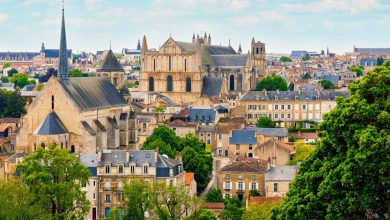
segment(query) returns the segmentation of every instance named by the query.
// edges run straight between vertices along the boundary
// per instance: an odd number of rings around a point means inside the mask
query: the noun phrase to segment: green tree
[[[353,66],[348,69],[352,72],[355,72],[358,78],[359,77],[363,75],[363,73],[364,67],[360,65],[358,66]]]
[[[204,197],[205,201],[210,202],[222,202],[224,201],[222,193],[220,189],[215,188],[211,189]]]
[[[291,159],[288,163],[288,165],[295,165],[298,163],[296,162],[301,162],[305,160],[315,149],[315,146],[310,144],[305,144],[301,141],[299,141],[295,143],[295,153],[293,156],[292,161]]]
[[[13,76],[8,80],[16,85],[14,86],[16,87],[23,88],[27,85],[33,85],[35,84],[35,80],[29,80],[28,75],[24,73],[15,73],[17,74],[13,74]]]
[[[200,211],[193,214],[190,217],[186,218],[184,219],[186,220],[217,220],[217,218],[214,214],[214,213],[208,210],[202,209]]]
[[[302,79],[310,79],[311,77],[310,73],[307,72],[302,75]]]
[[[337,88],[331,81],[327,80],[320,80],[319,83],[323,88],[324,89],[333,89]]]
[[[261,194],[258,190],[254,189],[249,191],[249,195],[253,197],[260,196],[261,196]]]
[[[163,125],[160,125],[154,129],[152,134],[147,138],[143,145],[143,149],[146,150],[153,150],[158,148],[160,154],[165,154],[172,158],[175,158],[177,151],[180,138],[176,136],[175,132],[171,129]],[[161,144],[161,148],[159,145],[157,144]]]
[[[144,219],[144,213],[151,208],[151,201],[150,197],[151,191],[149,184],[142,179],[131,179],[130,184],[125,184],[123,192],[124,194],[124,200],[123,204],[125,211],[125,219],[142,220]]]
[[[379,66],[383,65],[384,61],[385,61],[383,57],[379,57],[378,59],[377,57],[377,66]]]
[[[72,77],[84,77],[89,75],[83,73],[80,69],[74,69],[70,71],[69,76]]]
[[[229,198],[225,199],[225,209],[220,212],[220,219],[225,220],[237,220],[241,219],[244,212],[244,208],[242,203],[237,199],[236,199]]]
[[[71,153],[67,149],[62,149],[52,144],[48,149],[38,148],[37,151],[26,157],[17,165],[17,169],[21,172],[22,183],[28,186],[29,190],[33,195],[36,204],[49,213],[55,219],[71,219],[80,218],[88,212],[90,204],[86,196],[86,193],[81,190],[81,184],[86,184],[91,174],[89,170],[84,165],[80,163],[77,156]]]
[[[266,116],[262,116],[258,118],[257,119],[256,126],[260,128],[273,128],[274,126],[272,119]]]
[[[14,68],[13,68],[9,70],[8,73],[8,77],[11,77],[15,74],[19,72]]]
[[[18,118],[22,116],[22,115],[26,113],[26,102],[24,98],[22,97],[19,89],[15,89],[14,91],[8,91],[4,89],[0,89],[0,118],[5,117],[9,117]]]
[[[1,77],[1,82],[4,83],[8,83],[9,82],[9,78],[4,76]]]
[[[271,219],[271,212],[272,208],[273,208],[280,204],[280,201],[276,200],[273,200],[269,201],[265,201],[260,204],[257,204],[249,206],[245,211],[242,217],[242,220],[262,220]]]
[[[281,76],[277,75],[273,75],[271,76],[267,76],[263,78],[260,82],[258,82],[256,89],[257,91],[261,91],[265,89],[268,91],[277,91],[275,90],[283,91],[287,91],[288,88],[287,83]]]
[[[279,61],[282,62],[292,62],[292,59],[290,57],[286,56],[281,56],[283,57],[280,57]]]
[[[3,63],[3,69],[4,69],[8,68],[12,66],[12,63],[10,62],[7,62]]]
[[[40,207],[35,203],[33,194],[30,193],[28,186],[22,185],[19,179],[12,179],[6,182],[0,180],[0,201],[2,201],[0,208],[0,219],[22,219],[26,220],[45,219],[49,219],[49,215],[45,214],[45,210]]]
[[[337,98],[337,107],[324,116],[324,121],[320,126],[319,135],[322,139],[317,144],[317,148],[302,164],[291,188],[282,204],[274,209],[272,215],[272,219],[365,219],[369,218],[384,219],[388,218],[390,208],[389,204],[390,198],[390,165],[389,161],[390,149],[390,136],[389,132],[390,118],[389,110],[390,80],[390,61],[386,61],[381,67],[375,67],[373,71],[367,72],[362,79],[356,80],[349,86],[350,98]]]

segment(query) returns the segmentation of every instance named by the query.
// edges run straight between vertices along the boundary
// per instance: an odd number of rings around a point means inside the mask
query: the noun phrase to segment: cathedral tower
[[[251,59],[252,74],[251,79],[251,90],[255,90],[257,82],[264,76],[265,62],[265,44],[260,42],[261,41],[255,41],[254,37],[253,36],[251,43],[251,51],[250,55]]]
[[[63,81],[67,81],[69,76],[68,67],[67,48],[66,33],[65,26],[64,11],[64,7],[63,5],[62,12],[62,17],[61,32],[60,47],[59,56],[59,60],[58,75],[57,77]]]

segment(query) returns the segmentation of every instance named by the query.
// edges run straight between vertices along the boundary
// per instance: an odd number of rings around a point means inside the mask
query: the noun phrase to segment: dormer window
[[[105,173],[108,174],[110,173],[110,165],[106,165],[105,168]]]
[[[132,165],[131,164],[130,169],[131,174],[134,174],[135,172],[135,167],[136,166]]]
[[[144,174],[148,174],[148,167],[149,166],[145,165],[143,167],[143,172]]]
[[[123,174],[124,172],[124,166],[123,165],[119,165],[118,168],[118,170],[119,174]]]
[[[275,100],[278,100],[278,96],[275,96]]]

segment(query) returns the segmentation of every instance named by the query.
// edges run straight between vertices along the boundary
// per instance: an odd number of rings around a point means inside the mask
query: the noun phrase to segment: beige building
[[[271,167],[268,171],[265,178],[266,186],[266,196],[269,197],[284,197],[291,187],[291,183],[294,179],[298,168],[297,164],[292,166],[271,166]]]
[[[193,36],[192,42],[186,42],[176,41],[171,37],[160,47],[158,51],[148,49],[146,37],[143,38],[141,54],[140,91],[160,93],[168,97],[176,103],[193,103],[200,106],[210,103],[209,97],[217,97],[222,94],[235,93],[243,91],[247,91],[255,88],[257,80],[262,76],[265,65],[265,44],[252,39],[251,46],[251,52],[247,54],[238,53],[230,46],[222,46],[212,45],[211,41],[211,37],[206,35],[203,37]]]
[[[177,136],[181,137],[185,137],[187,134],[191,133],[195,135],[197,130],[197,123],[187,122],[186,122],[178,119],[171,122],[167,123],[167,127],[171,129],[175,132]]]
[[[350,93],[331,90],[324,90],[322,91],[250,91],[243,95],[243,96],[240,100],[240,106],[244,106],[244,112],[247,123],[252,124],[256,124],[257,119],[261,116],[266,116],[271,118],[277,126],[286,127],[297,127],[299,126],[306,121],[312,121],[321,122],[324,114],[332,110],[336,105],[336,98],[340,96],[343,97],[348,97]]]
[[[268,161],[271,165],[286,165],[287,163],[291,158],[291,154],[295,152],[295,151],[294,147],[281,141],[279,141],[275,139],[272,139],[256,146],[255,152],[256,158],[257,158]]]

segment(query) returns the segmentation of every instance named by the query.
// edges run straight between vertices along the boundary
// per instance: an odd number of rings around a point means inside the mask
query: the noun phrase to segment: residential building
[[[291,158],[291,154],[295,152],[295,151],[294,147],[281,141],[277,140],[274,138],[257,145],[255,151],[254,149],[254,154],[255,154],[257,158],[268,161],[271,165],[285,165]]]
[[[265,177],[266,190],[266,194],[264,194],[268,197],[284,197],[291,187],[291,184],[295,177],[298,167],[297,165],[287,166],[279,165],[277,166],[271,166],[267,173]]]
[[[315,142],[319,140],[320,139],[316,132],[298,132],[298,134],[294,137],[298,140],[302,140],[305,144],[310,144]]]
[[[89,212],[83,217],[87,220],[94,220],[98,219],[99,197],[99,182],[97,174],[97,170],[98,160],[99,162],[98,154],[94,153],[82,154],[81,152],[79,155],[79,161],[90,170],[91,174],[91,176],[87,184],[83,184],[81,187],[83,192],[86,192],[87,199],[89,200],[90,204],[90,208]]]
[[[195,180],[195,177],[193,172],[184,172],[184,183],[188,190],[190,195],[195,196],[197,196],[197,184]]]
[[[197,130],[197,123],[187,122],[182,121],[182,120],[177,119],[175,120],[167,123],[167,127],[173,130],[177,136],[182,137],[186,136],[187,134],[191,133],[195,135]]]

